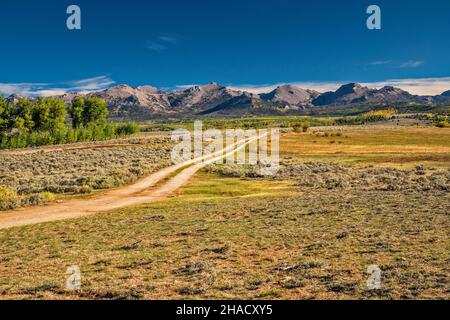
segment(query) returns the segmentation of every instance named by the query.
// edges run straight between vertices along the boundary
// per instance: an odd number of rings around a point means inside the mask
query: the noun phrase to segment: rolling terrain
[[[266,178],[258,176],[250,166],[211,165],[198,172],[195,166],[179,169],[156,185],[152,192],[169,188],[173,196],[122,208],[62,221],[52,221],[0,230],[0,298],[5,299],[260,299],[448,299],[449,261],[448,219],[450,182],[449,177],[449,128],[388,127],[376,126],[311,128],[310,133],[291,132],[281,138],[281,168],[278,176]],[[81,270],[81,290],[70,290],[65,287],[67,266],[78,265]],[[368,290],[366,283],[368,277],[367,270],[373,264],[381,269],[381,289]],[[181,188],[174,190],[171,181],[178,174],[185,175]],[[97,193],[73,201],[94,201]]]

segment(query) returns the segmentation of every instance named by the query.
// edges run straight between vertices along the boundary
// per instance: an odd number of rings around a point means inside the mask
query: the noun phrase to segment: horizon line
[[[281,86],[289,85],[304,89],[314,90],[323,93],[331,91],[335,91],[341,86],[352,83],[357,83],[363,86],[376,89],[388,86],[399,88],[415,95],[430,96],[440,95],[450,89],[450,77],[429,77],[427,78],[418,78],[390,79],[382,81],[367,82],[347,81],[311,81],[281,82],[269,84],[237,84],[229,83],[222,86],[232,90],[242,91],[257,94],[268,93]],[[141,87],[146,85],[133,86],[126,84],[119,84],[107,75],[73,81],[60,83],[35,83],[31,82],[17,83],[0,83],[0,95],[5,96],[17,95],[27,97],[37,97],[60,96],[67,94],[86,93],[97,92],[123,85],[127,85],[133,88]],[[189,85],[177,85],[173,87],[166,87],[156,88],[168,93],[185,90],[197,86],[204,86],[209,84],[187,84]],[[218,82],[211,81],[210,84]]]

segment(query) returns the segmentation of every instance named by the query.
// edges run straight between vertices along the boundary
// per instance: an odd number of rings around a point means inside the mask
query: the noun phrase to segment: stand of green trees
[[[40,98],[34,101],[24,98],[20,99],[15,105],[0,96],[0,149],[9,149],[47,145],[103,140],[129,135],[139,131],[137,124],[131,122],[124,124],[114,124],[107,121],[108,111],[105,101],[94,97],[74,99],[68,110],[64,101],[57,98]],[[71,126],[66,123],[68,113],[71,119]]]

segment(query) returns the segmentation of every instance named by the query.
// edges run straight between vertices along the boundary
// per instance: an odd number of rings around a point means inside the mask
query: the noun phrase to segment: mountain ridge
[[[101,91],[86,93],[69,93],[59,97],[70,103],[75,97],[96,97],[105,99],[112,118],[150,119],[160,116],[171,116],[178,117],[202,115],[218,115],[231,116],[299,114],[316,109],[336,107],[347,107],[361,105],[389,105],[394,107],[399,104],[410,104],[433,105],[450,103],[450,90],[435,96],[424,96],[414,95],[397,87],[387,86],[379,89],[369,88],[357,83],[344,84],[335,91],[330,91],[322,93],[314,90],[301,88],[293,85],[282,85],[267,93],[258,94],[236,90],[213,82],[206,85],[191,87],[181,91],[165,92],[153,86],[142,86],[134,87],[124,84],[111,87]],[[16,101],[20,98],[16,95],[12,95],[9,99]]]

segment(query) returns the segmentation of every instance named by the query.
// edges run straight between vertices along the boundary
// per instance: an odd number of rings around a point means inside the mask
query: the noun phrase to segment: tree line
[[[0,96],[0,149],[17,148],[52,144],[71,143],[85,141],[103,140],[138,132],[139,128],[135,123],[113,124],[107,120],[108,112],[105,100],[94,97],[83,98],[79,97],[75,98],[68,108],[63,100],[54,97],[40,98],[33,101],[23,97],[15,104]],[[70,122],[67,121],[70,115]]]

